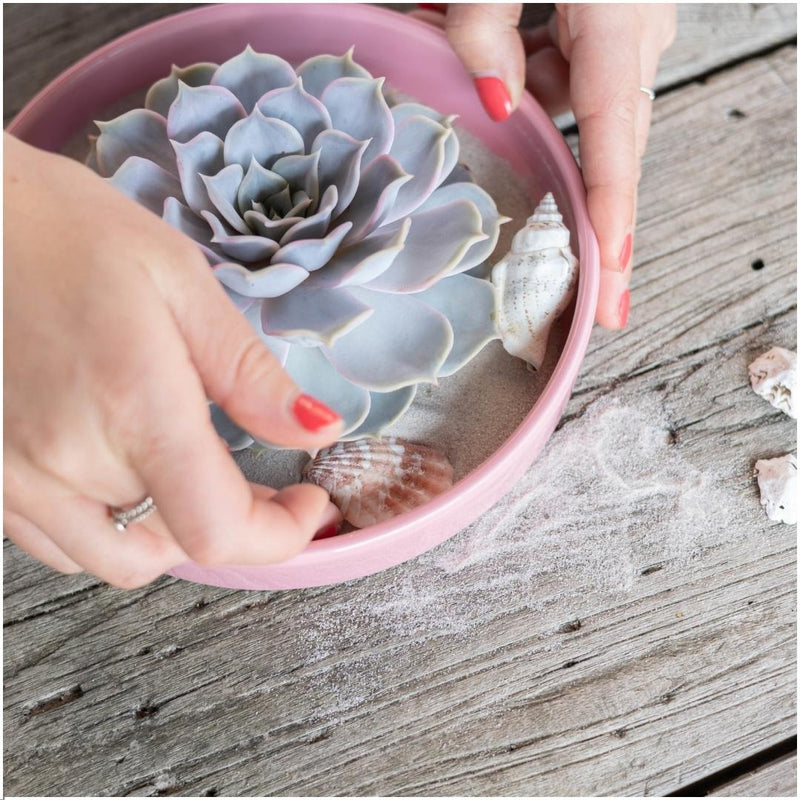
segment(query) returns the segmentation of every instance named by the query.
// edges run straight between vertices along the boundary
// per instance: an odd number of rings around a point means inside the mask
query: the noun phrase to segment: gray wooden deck
[[[56,576],[4,541],[5,794],[13,795],[643,795],[796,796],[796,529],[765,518],[751,473],[754,460],[795,450],[796,425],[750,392],[746,365],[770,346],[796,347],[796,8],[792,5],[681,6],[679,39],[664,59],[641,190],[630,325],[621,335],[596,330],[566,415],[541,458],[500,505],[452,540],[411,563],[351,584],[297,592],[251,593],[204,587],[165,578],[135,593],[111,589],[89,576]],[[60,69],[109,38],[175,7],[101,5],[4,7],[6,119]],[[542,503],[548,469],[573,453],[574,492],[583,492],[583,511]],[[606,442],[603,459],[586,445],[595,434]],[[637,442],[625,437],[629,428],[649,434]]]

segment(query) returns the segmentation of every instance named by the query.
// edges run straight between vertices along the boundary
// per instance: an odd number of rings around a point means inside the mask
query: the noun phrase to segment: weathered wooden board
[[[792,3],[678,3],[678,32],[674,44],[663,54],[655,86],[659,90],[697,77],[734,61],[748,57],[779,44],[786,44],[797,38],[797,6]]]
[[[797,755],[795,754],[771,763],[723,786],[709,794],[711,796],[736,797],[798,797],[797,766]]]
[[[352,584],[300,592],[246,594],[164,580],[132,594],[108,588],[89,577],[57,577],[6,545],[5,706],[5,789],[8,794],[531,795],[658,795],[673,791],[787,738],[795,732],[795,529],[766,521],[750,474],[754,459],[794,448],[794,425],[754,396],[745,382],[747,361],[772,344],[792,345],[795,333],[795,52],[789,47],[658,99],[641,195],[631,325],[620,335],[596,332],[566,417],[537,464],[507,499],[460,536],[414,562]],[[604,503],[602,491],[585,498],[583,517],[566,504],[531,520],[542,470],[604,418],[605,402],[632,416],[642,407],[657,408],[668,444],[654,450],[670,470],[683,466],[700,488],[724,493],[732,507],[729,530],[699,514],[688,547],[670,540],[670,519],[658,517],[658,493],[643,494],[638,517]],[[519,524],[507,542],[492,537],[516,514]],[[631,471],[616,467],[609,474],[637,490]],[[757,256],[766,263],[760,271],[749,266]]]

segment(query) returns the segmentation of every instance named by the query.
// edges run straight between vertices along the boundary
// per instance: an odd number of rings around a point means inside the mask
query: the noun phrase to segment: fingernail
[[[335,524],[331,524],[318,530],[312,539],[317,540],[328,538],[335,536],[338,532],[339,526]]]
[[[301,425],[308,431],[315,432],[340,420],[340,416],[326,405],[309,394],[299,394],[292,407],[292,412]]]
[[[479,76],[474,78],[474,84],[480,99],[489,116],[495,121],[504,121],[510,116],[512,109],[510,94],[505,84],[498,76]]]
[[[417,6],[422,9],[430,10],[434,11],[445,14],[447,10],[447,3],[417,3]]]
[[[627,288],[621,295],[618,307],[618,315],[620,322],[620,327],[624,328],[627,324],[630,305],[630,292]]]
[[[625,271],[629,263],[632,252],[632,235],[629,231],[625,237],[619,256],[620,271]]]

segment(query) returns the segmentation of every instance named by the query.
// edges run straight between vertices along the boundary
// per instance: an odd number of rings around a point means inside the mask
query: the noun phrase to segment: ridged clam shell
[[[511,251],[493,267],[491,279],[497,290],[498,301],[496,327],[507,352],[526,361],[530,368],[539,370],[544,360],[549,333],[553,323],[569,304],[574,294],[577,282],[578,263],[569,246],[570,233],[564,224],[551,193],[547,193],[525,225],[513,238]]]
[[[432,448],[393,437],[380,439],[367,438],[346,442],[340,442],[319,452],[304,470],[304,478],[326,489],[346,520],[356,527],[361,528],[380,522],[420,506],[453,485],[453,468],[445,456]]]

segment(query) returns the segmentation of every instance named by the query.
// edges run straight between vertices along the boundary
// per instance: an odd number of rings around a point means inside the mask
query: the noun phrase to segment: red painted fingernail
[[[335,524],[331,524],[320,529],[314,536],[314,540],[318,540],[328,538],[335,536],[338,532],[339,526]]]
[[[621,295],[618,307],[618,314],[621,328],[626,327],[627,323],[630,305],[630,292],[626,289]]]
[[[510,116],[512,109],[510,96],[506,85],[500,78],[493,76],[474,77],[474,84],[481,101],[489,116],[495,121],[504,121]]]
[[[631,257],[632,251],[632,234],[629,232],[625,237],[619,256],[620,271],[624,271],[627,267]]]
[[[447,4],[441,3],[417,3],[417,6],[422,9],[430,10],[438,12],[444,14],[447,12]]]
[[[326,405],[309,394],[300,394],[292,406],[292,412],[301,425],[308,431],[315,432],[340,420],[340,416]]]

